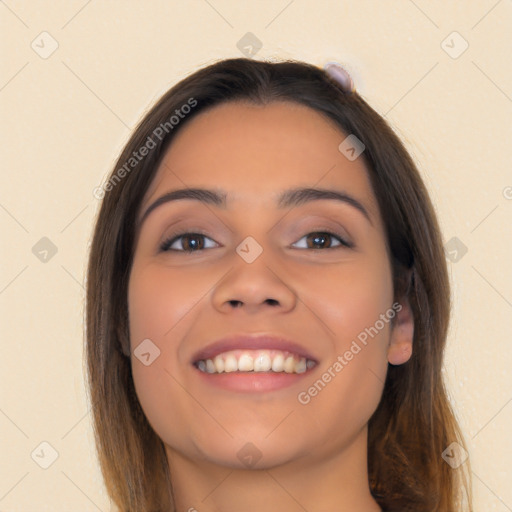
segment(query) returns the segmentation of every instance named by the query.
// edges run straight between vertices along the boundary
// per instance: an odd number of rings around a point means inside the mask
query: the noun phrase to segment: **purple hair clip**
[[[352,79],[348,71],[338,64],[331,62],[325,65],[324,69],[327,74],[341,86],[342,90],[346,93],[351,93],[355,91],[355,87]]]

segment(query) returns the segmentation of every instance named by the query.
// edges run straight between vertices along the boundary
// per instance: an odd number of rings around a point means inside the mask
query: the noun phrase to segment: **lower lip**
[[[207,384],[231,391],[254,393],[275,391],[294,385],[306,376],[309,376],[316,366],[300,374],[281,372],[247,372],[209,373],[201,371],[194,366],[192,367]]]

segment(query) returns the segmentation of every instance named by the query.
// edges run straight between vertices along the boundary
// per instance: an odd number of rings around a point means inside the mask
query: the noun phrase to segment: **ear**
[[[390,342],[388,347],[387,356],[389,363],[393,365],[399,365],[408,361],[412,355],[413,346],[414,324],[413,314],[408,300],[405,296],[394,309],[397,313],[392,328],[390,338]]]

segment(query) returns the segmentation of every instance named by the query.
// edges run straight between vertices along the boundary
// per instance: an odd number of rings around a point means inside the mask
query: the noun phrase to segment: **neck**
[[[242,469],[234,464],[229,467],[198,460],[192,460],[166,446],[167,455],[172,481],[176,512],[233,512],[242,510],[248,512],[274,511],[299,512],[335,511],[342,512],[381,512],[381,509],[371,495],[369,489],[367,467],[367,431],[365,427],[352,442],[335,453],[328,454],[319,452],[315,454],[307,454],[278,466],[265,466],[262,458],[257,465],[262,469]]]

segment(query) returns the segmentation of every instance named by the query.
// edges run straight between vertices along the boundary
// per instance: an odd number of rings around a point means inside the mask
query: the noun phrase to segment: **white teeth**
[[[206,370],[208,373],[212,373],[216,372],[216,369],[214,364],[212,360],[211,359],[207,359],[206,362]]]
[[[298,373],[304,373],[306,370],[307,365],[306,360],[307,359],[302,358],[295,366],[295,372]]]
[[[238,363],[236,358],[232,355],[228,355],[225,360],[224,367],[224,371],[227,372],[233,372],[238,370]]]
[[[252,370],[257,371],[255,361],[253,364],[253,360],[251,356],[247,354],[243,354],[240,358],[238,362],[238,370],[247,372]]]
[[[224,361],[220,356],[216,356],[213,361],[216,369],[217,373],[222,373],[224,370],[225,366]]]
[[[288,356],[284,361],[284,371],[287,373],[293,373],[295,368],[295,364],[293,356]]]
[[[281,354],[277,354],[274,358],[272,362],[272,370],[275,372],[282,372],[284,369],[284,356]]]
[[[254,371],[257,372],[265,372],[270,370],[272,366],[272,362],[269,355],[267,354],[261,354],[255,358],[254,361]],[[239,368],[241,370],[240,365]]]
[[[241,352],[239,349],[222,355],[218,355],[212,359],[201,360],[197,362],[198,369],[206,373],[255,372],[267,372],[272,371],[278,373],[282,372],[289,373],[303,373],[317,364],[314,361],[285,352],[279,352],[275,350],[267,351],[263,351]]]

